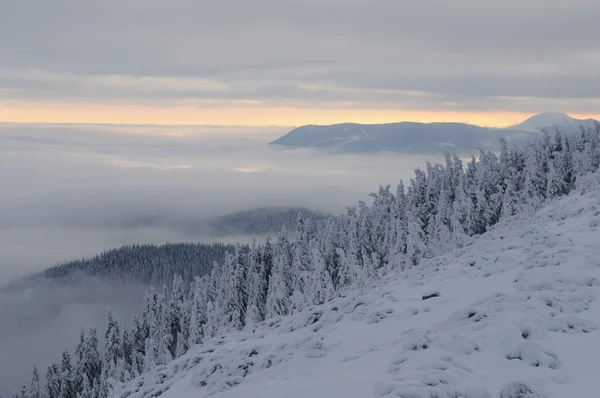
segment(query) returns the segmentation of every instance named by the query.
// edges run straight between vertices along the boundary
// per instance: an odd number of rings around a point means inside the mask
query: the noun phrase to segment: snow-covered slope
[[[591,119],[576,119],[564,113],[554,112],[546,112],[544,113],[537,114],[514,126],[512,128],[516,130],[538,132],[544,130],[552,131],[555,127],[566,133],[578,132],[581,126],[585,128],[593,128],[598,121]]]
[[[597,300],[600,288],[600,190],[583,195],[575,194],[555,202],[531,216],[502,222],[463,248],[425,262],[378,286],[352,292],[323,306],[311,308],[293,316],[275,319],[209,341],[192,349],[182,357],[134,380],[115,393],[117,397],[150,397],[179,398],[212,396],[222,398],[339,397],[470,398],[595,397],[600,389],[600,379],[597,374],[600,367],[600,304]]]

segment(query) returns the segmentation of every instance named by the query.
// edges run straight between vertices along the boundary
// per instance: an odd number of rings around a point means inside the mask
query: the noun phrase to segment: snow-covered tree
[[[204,339],[204,326],[207,322],[207,307],[208,297],[207,290],[209,286],[208,277],[204,275],[204,277],[196,279],[191,288],[192,292],[190,307],[191,307],[190,321],[188,343],[188,347],[198,344]]]
[[[331,277],[326,267],[325,261],[316,243],[313,243],[311,248],[312,262],[314,269],[314,273],[310,281],[309,288],[307,292],[307,300],[310,305],[319,305],[329,301],[335,297],[335,293]]]
[[[105,376],[112,379],[117,380],[118,377],[117,366],[118,361],[122,354],[121,351],[122,345],[119,326],[110,311],[108,314],[108,326],[105,335],[105,342],[102,366],[102,370]]]
[[[38,370],[36,366],[34,366],[33,369],[32,374],[32,378],[27,395],[28,395],[28,398],[42,398],[42,390],[40,384],[40,380]]]
[[[60,366],[58,370],[59,383],[52,388],[52,394],[57,393],[59,398],[76,398],[77,394],[76,378],[73,372],[73,368],[71,363],[71,359],[68,350],[64,350],[62,354],[62,358]],[[48,379],[46,382],[48,383]]]
[[[60,368],[58,364],[54,363],[48,367],[46,374],[45,395],[46,398],[59,398],[61,390],[61,372]]]

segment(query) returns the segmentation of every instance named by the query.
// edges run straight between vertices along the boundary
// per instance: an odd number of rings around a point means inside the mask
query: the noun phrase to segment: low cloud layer
[[[6,4],[0,17],[0,47],[4,59],[0,75],[0,99],[5,101],[48,102],[54,101],[103,103],[120,101],[167,106],[181,105],[194,101],[194,107],[221,106],[248,100],[256,106],[282,106],[324,107],[342,102],[348,106],[426,110],[503,111],[534,112],[556,109],[577,113],[597,113],[600,84],[597,71],[600,67],[599,23],[600,3],[594,0],[545,0],[489,2],[470,0],[449,1],[437,0],[399,2],[389,1],[252,1],[231,0],[216,2],[181,0],[118,1],[110,0],[87,2],[60,0],[51,3],[35,0]]]

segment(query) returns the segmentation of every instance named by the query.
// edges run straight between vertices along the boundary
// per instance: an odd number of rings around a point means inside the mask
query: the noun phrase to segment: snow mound
[[[134,380],[117,391],[115,397],[217,397],[221,398],[320,397],[486,398],[490,397],[513,398],[592,397],[600,392],[600,379],[596,376],[600,365],[600,306],[597,301],[600,290],[600,233],[597,227],[600,217],[600,191],[595,190],[582,195],[573,195],[559,200],[529,217],[503,222],[465,247],[427,261],[395,278],[389,278],[378,286],[354,292],[322,306],[310,308],[292,317],[278,318],[217,338],[195,347],[182,357]]]

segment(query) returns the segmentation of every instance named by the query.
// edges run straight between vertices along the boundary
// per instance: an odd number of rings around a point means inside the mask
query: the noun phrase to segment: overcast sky
[[[518,121],[522,115],[549,110],[558,110],[580,115],[600,114],[600,23],[600,2],[596,0],[507,0],[500,1],[456,0],[383,1],[371,0],[218,0],[108,0],[94,1],[62,0],[22,0],[3,3],[0,15],[0,107],[0,121],[194,122],[218,124],[292,124],[310,120],[361,118],[367,121],[403,117],[415,119],[465,118],[499,124],[503,121]]]

